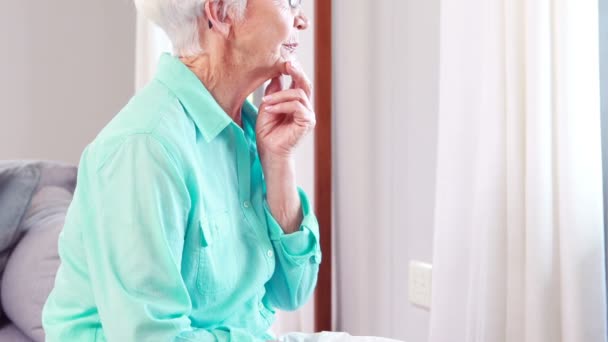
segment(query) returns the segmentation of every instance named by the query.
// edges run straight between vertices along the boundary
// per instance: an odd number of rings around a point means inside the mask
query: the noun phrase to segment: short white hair
[[[216,2],[221,1],[223,5],[220,9],[219,17],[224,20],[230,10],[235,20],[241,20],[244,16],[247,4],[247,0],[134,0],[137,9],[139,13],[160,27],[168,36],[173,46],[173,53],[179,56],[192,56],[202,53],[202,48],[200,45],[198,22],[199,17],[204,14],[204,9],[206,1]]]

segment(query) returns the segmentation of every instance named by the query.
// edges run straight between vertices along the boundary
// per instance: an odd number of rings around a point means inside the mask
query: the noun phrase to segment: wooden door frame
[[[315,110],[317,121],[315,132],[315,210],[319,223],[321,248],[323,255],[323,260],[320,267],[315,295],[315,331],[332,331],[332,325],[332,208],[332,104],[332,0],[315,0],[315,45],[314,58],[315,62],[314,83]]]

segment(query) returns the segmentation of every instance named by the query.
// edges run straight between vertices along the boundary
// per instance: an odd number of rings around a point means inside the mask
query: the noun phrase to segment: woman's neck
[[[248,96],[261,86],[266,79],[257,75],[251,70],[246,70],[245,66],[239,67],[240,63],[233,63],[229,62],[224,58],[211,54],[205,53],[197,56],[187,57],[180,57],[181,61],[198,77],[220,106],[233,120],[237,124],[242,127],[241,109],[243,104]]]

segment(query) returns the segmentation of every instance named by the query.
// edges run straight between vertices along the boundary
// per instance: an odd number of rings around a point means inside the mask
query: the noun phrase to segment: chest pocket
[[[197,281],[197,286],[200,293],[206,295],[216,295],[234,289],[235,284],[237,267],[234,256],[235,250],[235,234],[230,215],[227,211],[216,211],[207,215],[201,215],[198,225],[200,232],[200,244],[198,260]]]

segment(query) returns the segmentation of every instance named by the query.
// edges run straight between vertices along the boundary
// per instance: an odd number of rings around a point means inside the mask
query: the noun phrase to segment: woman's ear
[[[208,21],[208,25],[209,29],[220,34],[225,37],[228,37],[231,29],[232,24],[232,20],[229,13],[224,9],[225,3],[223,0],[217,0],[215,1],[207,1],[205,4],[205,15]],[[227,15],[223,16],[225,12]]]

